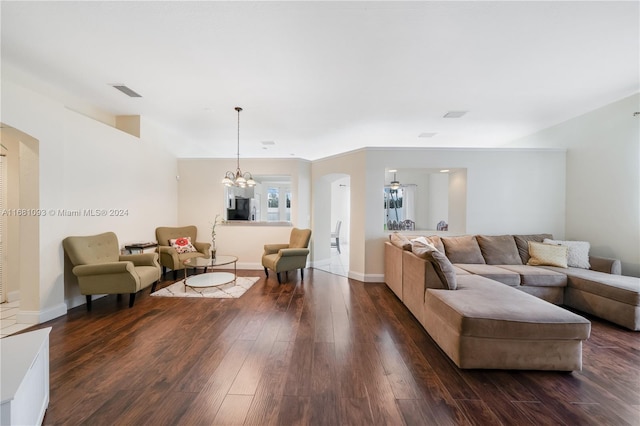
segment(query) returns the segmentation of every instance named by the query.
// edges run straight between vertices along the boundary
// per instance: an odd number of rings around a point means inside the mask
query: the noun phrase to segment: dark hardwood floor
[[[460,370],[442,352],[386,285],[353,281],[318,270],[307,269],[302,283],[299,274],[290,273],[288,282],[278,286],[274,276],[265,281],[263,271],[239,271],[239,275],[262,277],[241,299],[201,299],[149,297],[149,289],[138,295],[134,308],[128,308],[128,298],[110,296],[94,301],[93,312],[87,313],[84,306],[70,310],[67,315],[36,327],[53,326],[50,338],[50,402],[44,423],[50,425],[233,425],[461,425],[640,425],[640,335],[592,317],[592,337],[584,344],[583,371],[574,373]]]

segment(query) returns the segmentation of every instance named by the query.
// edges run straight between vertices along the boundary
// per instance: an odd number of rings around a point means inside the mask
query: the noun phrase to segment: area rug
[[[259,277],[237,277],[236,282],[224,286],[201,288],[192,288],[184,285],[184,279],[159,290],[151,294],[151,296],[170,297],[188,297],[211,298],[238,298],[241,296],[258,281]]]

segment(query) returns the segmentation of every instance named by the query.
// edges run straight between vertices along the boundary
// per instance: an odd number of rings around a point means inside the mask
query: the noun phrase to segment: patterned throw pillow
[[[585,241],[564,241],[560,240],[544,239],[544,244],[551,244],[560,245],[568,247],[568,258],[567,262],[568,266],[586,269],[590,269],[589,257],[590,243]]]
[[[181,237],[176,239],[171,239],[170,242],[171,247],[175,248],[178,254],[180,254],[192,252],[196,252],[198,250],[192,245],[190,237]]]
[[[527,264],[534,266],[553,266],[567,268],[568,247],[559,245],[547,244],[530,241],[528,242],[530,259]]]

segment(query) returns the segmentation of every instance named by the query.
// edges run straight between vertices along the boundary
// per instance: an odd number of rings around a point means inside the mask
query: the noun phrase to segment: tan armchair
[[[303,271],[306,266],[307,257],[309,253],[308,247],[311,234],[311,229],[303,229],[293,228],[291,232],[289,244],[268,244],[264,246],[264,252],[262,258],[262,262],[267,278],[269,277],[268,268],[276,272],[278,283],[282,283],[280,273],[292,270],[300,269],[302,279],[304,280]]]
[[[185,226],[183,227],[160,227],[156,228],[156,237],[158,244],[158,250],[163,271],[164,276],[167,267],[173,271],[173,279],[177,280],[177,271],[185,269],[186,267],[184,262],[189,259],[196,257],[210,258],[211,243],[196,242],[197,230],[197,226]],[[198,251],[179,254],[170,244],[170,240],[183,237],[190,237],[192,244]]]
[[[73,266],[72,272],[77,277],[81,294],[86,295],[87,310],[91,311],[91,295],[98,294],[130,294],[129,308],[133,306],[137,292],[151,285],[153,292],[160,277],[160,267],[157,253],[150,253],[130,255],[121,255],[117,238],[113,231],[91,236],[71,236],[63,239],[63,248]]]

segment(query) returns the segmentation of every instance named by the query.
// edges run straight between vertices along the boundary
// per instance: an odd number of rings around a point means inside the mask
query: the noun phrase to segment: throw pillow
[[[530,258],[527,264],[534,266],[553,266],[567,268],[568,247],[559,245],[546,244],[537,242],[530,241],[528,242],[529,250],[528,248]]]
[[[590,269],[589,257],[590,243],[585,241],[565,241],[548,239],[544,239],[543,243],[550,244],[560,245],[568,247],[568,258],[567,262],[568,266],[586,269]]]
[[[432,251],[437,251],[437,248],[429,241],[424,237],[419,237],[411,240],[412,245],[411,246],[411,251],[419,257],[426,259],[426,254]]]
[[[528,241],[538,242],[542,243],[545,238],[553,238],[551,234],[531,234],[527,235],[514,235],[514,237],[522,263],[526,265],[529,259]]]
[[[181,237],[179,238],[170,240],[170,245],[176,250],[178,254],[193,252],[197,252],[197,249],[192,245],[190,237]]]
[[[436,273],[443,284],[445,289],[454,290],[457,288],[456,274],[453,266],[447,257],[432,244],[423,237],[413,240],[412,251],[417,256],[429,261],[433,266]]]
[[[442,240],[444,244],[446,255],[452,264],[486,264],[475,236],[469,235],[470,236],[447,237],[443,237]]]
[[[490,265],[521,265],[522,263],[514,237],[510,235],[496,236],[489,236],[477,235],[476,238],[481,250],[485,262]]]
[[[409,239],[405,236],[397,232],[392,232],[389,236],[391,244],[395,246],[404,250],[411,250],[411,243]]]
[[[444,254],[445,252],[445,248],[441,238],[437,235],[433,235],[425,238],[438,249],[438,251]]]

